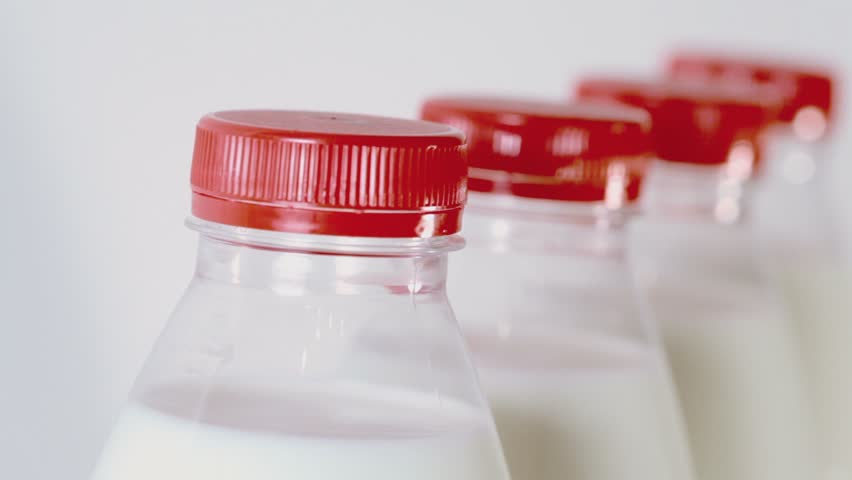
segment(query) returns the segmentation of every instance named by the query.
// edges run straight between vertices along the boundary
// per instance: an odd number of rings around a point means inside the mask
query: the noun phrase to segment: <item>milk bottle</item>
[[[227,111],[206,115],[198,124],[192,170],[192,214],[187,224],[200,233],[196,274],[150,357],[97,465],[93,480],[219,480],[342,479],[508,480],[498,438],[445,294],[447,253],[463,245],[457,234],[465,192],[466,165],[461,132],[441,124],[350,114],[283,111]]]
[[[784,91],[771,133],[764,166],[760,170],[755,209],[755,218],[768,268],[783,294],[795,322],[800,345],[808,371],[809,388],[814,395],[821,436],[825,478],[852,479],[852,355],[848,346],[852,337],[852,278],[838,227],[834,200],[830,194],[837,160],[847,161],[830,154],[830,143],[837,115],[837,78],[828,68],[806,62],[695,51],[682,51],[671,56],[666,69],[669,76],[704,81],[717,84],[776,86]]]
[[[813,418],[794,328],[758,262],[759,257],[748,218],[748,181],[756,164],[762,132],[772,117],[776,91],[760,89],[738,89],[660,80],[643,81],[626,77],[589,77],[580,81],[576,91],[579,97],[613,100],[648,109],[654,123],[653,134],[657,159],[650,169],[642,206],[648,220],[638,225],[634,235],[641,286],[658,318],[685,414],[698,476],[704,480],[800,480],[816,478],[816,462],[813,449]]]
[[[625,229],[638,196],[650,146],[648,117],[644,112],[630,108],[584,103],[569,105],[511,98],[458,96],[429,98],[422,107],[422,118],[454,124],[467,133],[470,152],[470,193],[463,232],[469,245],[455,260],[449,275],[449,291],[495,417],[513,480],[553,480],[690,479],[692,474],[682,421],[655,324],[639,314],[626,260]]]

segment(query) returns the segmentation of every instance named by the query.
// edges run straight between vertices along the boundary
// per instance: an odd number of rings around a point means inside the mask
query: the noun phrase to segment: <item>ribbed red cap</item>
[[[460,230],[462,209],[466,194],[466,166],[463,134],[449,126],[428,122],[361,115],[296,111],[247,110],[217,112],[206,115],[198,122],[192,168],[193,214],[201,219],[229,225],[283,232],[370,237],[427,237],[453,234]]]
[[[662,160],[685,163],[715,165],[729,163],[732,154],[748,156],[749,172],[759,158],[760,134],[775,115],[772,105],[777,105],[778,90],[763,87],[745,88],[668,80],[640,80],[621,77],[587,77],[577,82],[575,94],[578,98],[616,101],[645,109],[650,112],[653,123],[652,134],[657,156]],[[738,148],[744,146],[748,151]]]
[[[495,97],[454,96],[429,98],[422,106],[421,118],[450,124],[462,130],[468,137],[470,170],[469,187],[473,191],[503,193],[525,197],[572,201],[606,201],[612,205],[634,200],[639,196],[641,179],[651,151],[649,134],[650,120],[646,112],[623,106],[593,102],[581,102],[573,104]]]
[[[834,112],[837,92],[835,76],[827,68],[789,61],[764,58],[753,58],[731,54],[721,54],[693,51],[676,52],[669,57],[666,68],[667,74],[673,78],[685,78],[711,80],[735,83],[749,83],[772,85],[782,90],[784,97],[777,118],[778,122],[789,123],[799,122],[797,128],[804,137],[821,137],[825,132]],[[820,117],[815,119],[814,114]]]

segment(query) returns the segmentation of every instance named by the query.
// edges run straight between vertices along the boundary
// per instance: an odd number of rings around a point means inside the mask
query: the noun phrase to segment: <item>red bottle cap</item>
[[[470,170],[469,187],[473,191],[506,193],[524,197],[585,202],[604,201],[610,205],[619,206],[638,197],[641,179],[651,151],[649,118],[646,112],[624,106],[586,102],[573,104],[504,98],[459,96],[431,98],[422,105],[421,118],[450,124],[462,130],[468,137]]]
[[[665,80],[636,80],[623,77],[587,77],[578,83],[574,92],[578,98],[616,101],[645,109],[650,112],[653,122],[652,135],[657,157],[666,161],[695,164],[718,165],[735,160],[750,172],[758,160],[760,135],[775,115],[779,91],[768,87],[746,88]]]
[[[191,178],[193,194],[192,212],[197,218],[229,225],[282,232],[371,237],[427,237],[453,234],[460,230],[461,213],[466,194],[466,166],[463,134],[450,127],[428,122],[361,115],[296,111],[247,110],[217,112],[203,116],[197,127]]]
[[[783,123],[792,123],[797,135],[809,140],[814,140],[823,136],[827,129],[833,113],[836,100],[836,81],[834,75],[826,68],[781,60],[753,58],[704,52],[679,52],[670,57],[666,67],[668,75],[674,78],[688,78],[721,81],[740,84],[749,83],[772,85],[782,90],[784,98],[776,120]]]

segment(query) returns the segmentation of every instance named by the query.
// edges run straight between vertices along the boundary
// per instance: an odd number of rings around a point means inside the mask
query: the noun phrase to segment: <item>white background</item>
[[[0,479],[83,480],[87,476],[104,437],[142,361],[192,272],[195,236],[181,225],[189,207],[188,178],[195,121],[205,112],[225,108],[276,107],[413,115],[424,94],[455,90],[564,96],[570,77],[586,70],[653,72],[661,54],[675,44],[707,45],[819,57],[848,73],[852,68],[852,3],[847,0],[614,0],[506,2],[461,0],[328,2],[259,0],[190,2],[46,1],[0,0],[0,255]],[[837,174],[842,186],[851,185],[852,165]],[[848,155],[849,143],[842,137],[837,154]]]

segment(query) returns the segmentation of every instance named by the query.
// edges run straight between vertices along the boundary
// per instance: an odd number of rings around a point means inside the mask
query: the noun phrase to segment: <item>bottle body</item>
[[[636,264],[642,289],[659,321],[685,414],[698,476],[707,479],[814,479],[813,418],[794,327],[763,268],[749,217],[747,192],[738,175],[727,166],[703,166],[657,162],[648,174],[646,217],[637,223],[633,236],[637,249]]]
[[[623,214],[599,211],[588,205],[580,207],[569,203],[470,193],[464,232],[469,245],[450,270],[450,293],[493,412],[512,476],[516,480],[572,478],[580,480],[629,478],[666,479],[691,478],[691,467],[679,411],[666,364],[654,327],[639,314],[625,257]]]
[[[849,320],[852,315],[852,277],[846,256],[842,251],[838,226],[829,192],[829,160],[824,143],[803,141],[792,135],[778,135],[769,156],[766,175],[761,181],[757,197],[757,223],[761,244],[765,246],[768,271],[779,288],[794,321],[807,371],[810,389],[813,393],[827,475],[831,478],[845,478],[852,475],[852,420],[849,415],[852,402],[852,355],[848,347],[852,334],[852,324]]]
[[[270,234],[191,220],[201,232],[197,273],[153,351],[115,428],[93,478],[97,480],[206,479],[338,478],[395,477],[481,479],[506,478],[500,447],[445,294],[446,254],[459,240],[450,238],[414,240],[403,248],[373,239],[330,237],[320,251],[306,251],[305,245],[317,244],[307,236]]]

